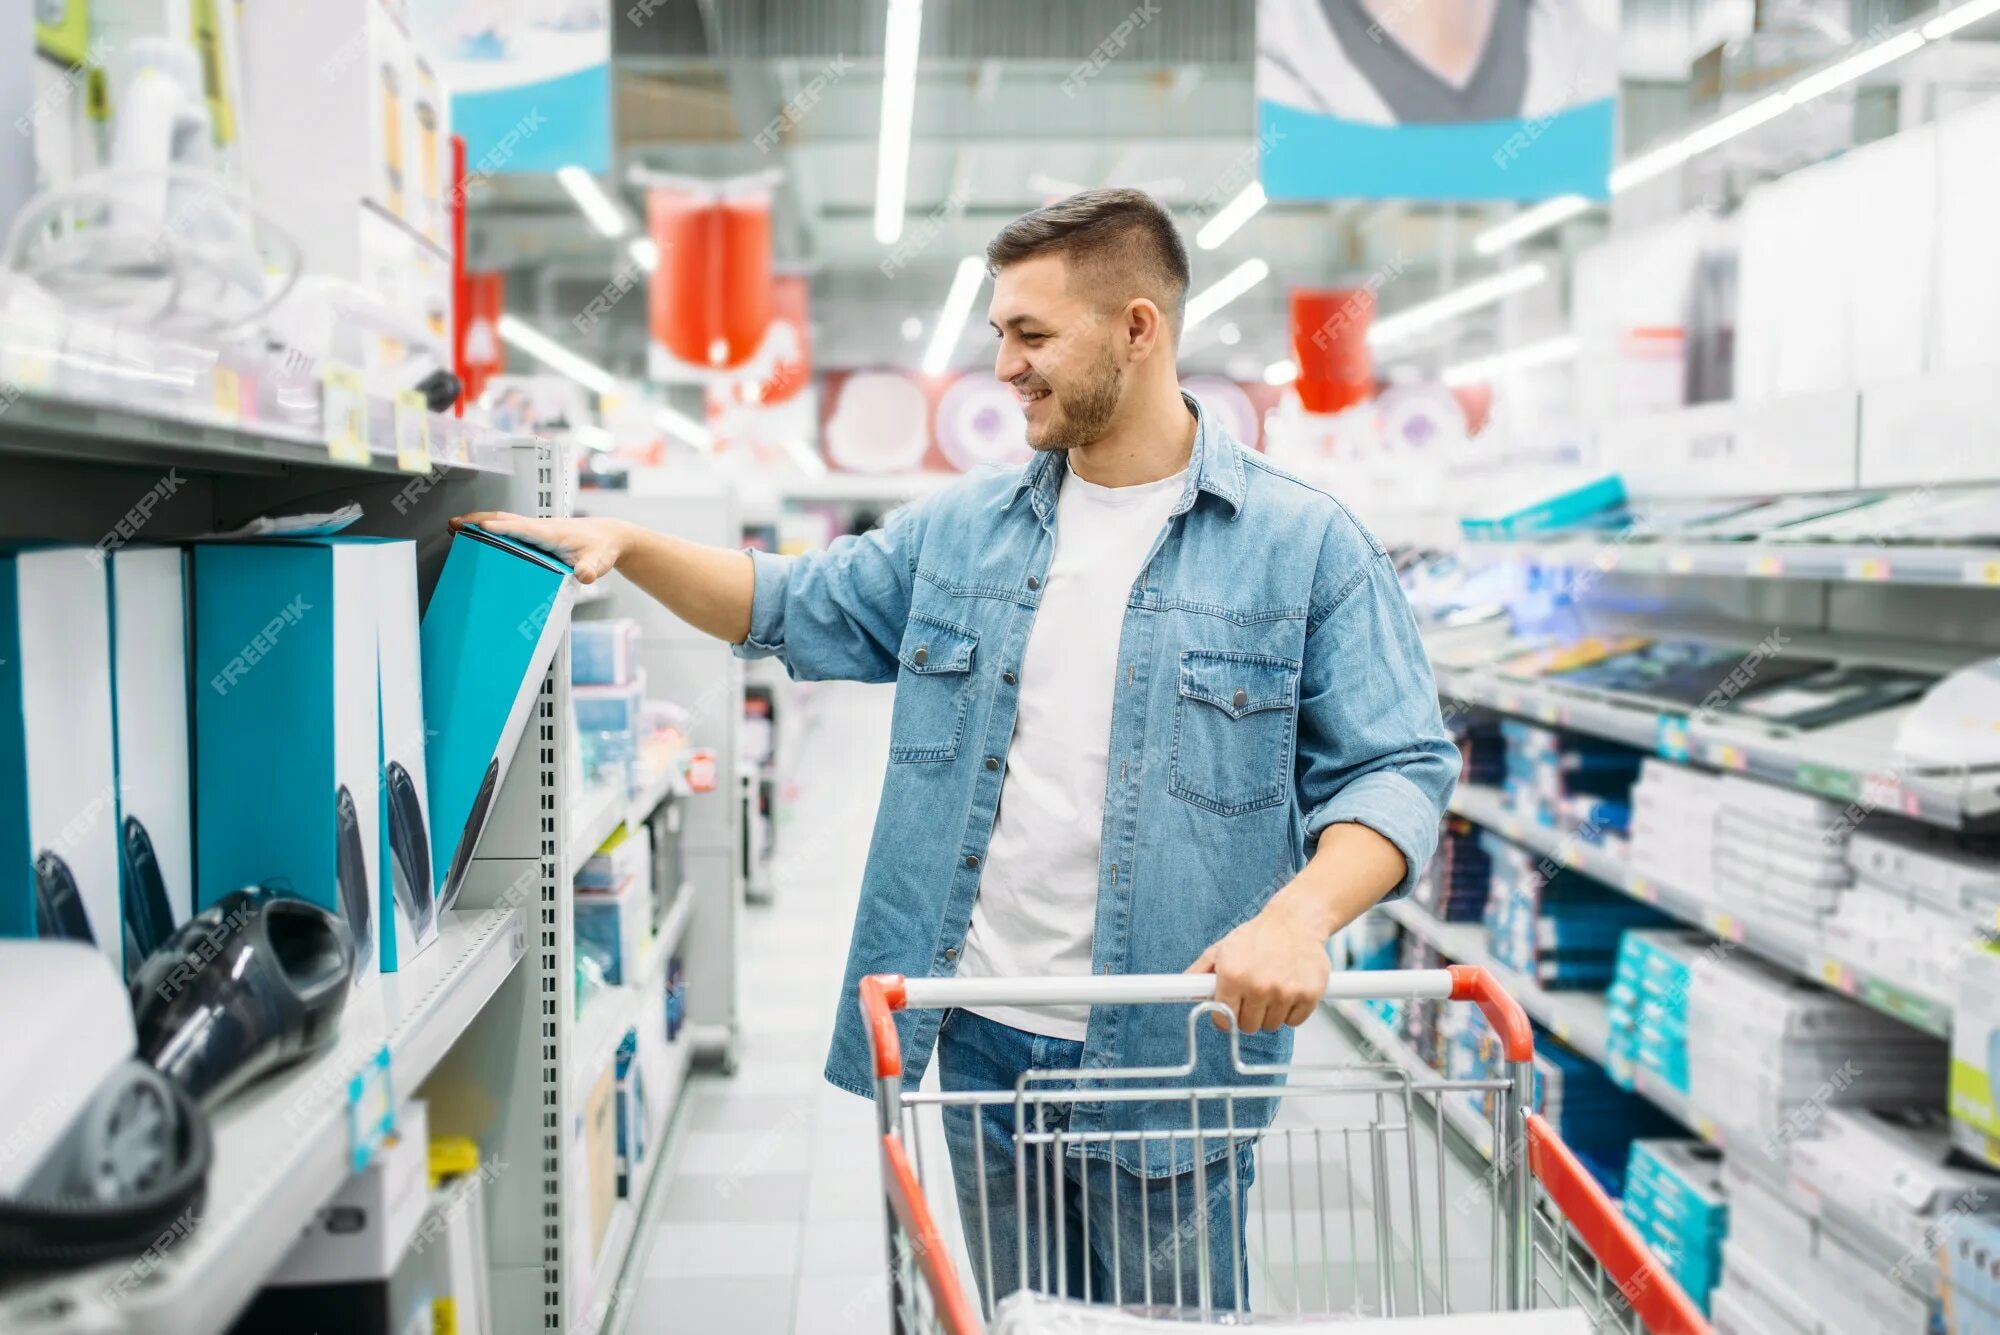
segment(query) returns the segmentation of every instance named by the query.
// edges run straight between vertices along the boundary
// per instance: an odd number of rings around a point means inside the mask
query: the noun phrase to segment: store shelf
[[[1357,1031],[1365,1042],[1386,1060],[1420,1082],[1435,1082],[1444,1078],[1423,1060],[1419,1053],[1360,1001],[1344,1000],[1330,1003],[1341,1017]],[[1491,1123],[1461,1092],[1446,1092],[1439,1099],[1447,1122],[1480,1156],[1488,1160],[1492,1158],[1495,1137]]]
[[[1923,772],[1896,763],[1895,729],[1905,711],[1895,710],[1810,732],[1788,733],[1657,706],[1650,702],[1546,682],[1529,682],[1485,670],[1438,668],[1436,677],[1441,696],[1549,726],[1570,729],[1623,743],[1672,761],[1743,774],[1763,781],[1953,829],[1988,826],[2000,819],[2000,777],[1985,775],[1976,784],[1965,772]]]
[[[282,424],[233,425],[208,417],[175,414],[152,406],[119,406],[28,391],[0,414],[0,457],[41,457],[73,462],[186,468],[197,472],[267,474],[295,468],[393,476],[399,473],[386,403],[371,404],[371,420],[383,418],[383,430],[370,429],[376,447],[367,465],[334,460],[320,431]],[[433,465],[511,475],[515,439],[467,426],[457,419],[432,415]]]
[[[1609,1021],[1604,996],[1600,992],[1546,990],[1520,973],[1496,961],[1487,951],[1485,930],[1480,923],[1445,923],[1411,901],[1401,900],[1382,906],[1391,918],[1455,962],[1486,967],[1533,1018],[1565,1044],[1602,1065],[1608,1050]]]
[[[2000,588],[2000,548],[1981,546],[1938,546],[1874,544],[1758,543],[1687,543],[1575,539],[1558,541],[1467,542],[1459,550],[1468,557],[1528,558],[1548,563],[1613,573],[1833,581],[1950,587]]]
[[[628,813],[628,802],[624,785],[605,781],[587,785],[570,810],[566,866],[572,878],[581,866],[625,820]]]
[[[664,1090],[648,1092],[654,1100],[649,1109],[653,1117],[645,1142],[651,1151],[642,1163],[627,1197],[617,1203],[602,1246],[594,1259],[590,1284],[576,1295],[576,1311],[580,1329],[593,1328],[583,1318],[614,1291],[631,1257],[639,1220],[664,1155],[666,1129],[676,1110],[692,1060],[693,1046],[685,1032],[667,1046],[668,1064]]]
[[[574,1031],[569,1074],[571,1089],[579,1100],[590,1084],[613,1059],[625,1032],[634,1026],[647,1006],[661,1004],[661,987],[667,962],[682,940],[694,910],[693,888],[684,882],[663,919],[645,956],[642,976],[638,983],[607,987],[592,996],[582,1010]]]
[[[215,1155],[199,1225],[181,1241],[165,1246],[164,1261],[149,1274],[136,1265],[96,1267],[59,1281],[0,1291],[0,1329],[14,1334],[82,1330],[172,1335],[225,1329],[283,1258],[313,1213],[333,1194],[349,1171],[348,1083],[387,1042],[392,1087],[400,1097],[420,1085],[487,1004],[520,960],[525,948],[524,917],[512,907],[447,913],[439,939],[406,969],[357,994],[341,1022],[341,1040],[331,1052],[262,1082],[225,1104],[212,1118]]]
[[[1887,979],[1878,978],[1839,959],[1815,933],[1803,933],[1794,926],[1769,923],[1742,905],[1721,906],[1705,895],[1635,870],[1626,858],[1561,832],[1521,818],[1507,806],[1499,790],[1480,785],[1459,785],[1451,801],[1452,810],[1468,820],[1630,896],[1651,904],[1675,919],[1736,944],[1771,963],[1934,1036],[1949,1034],[1950,1003],[1924,996]]]

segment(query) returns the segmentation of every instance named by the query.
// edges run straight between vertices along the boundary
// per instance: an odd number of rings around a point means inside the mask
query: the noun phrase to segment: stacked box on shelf
[[[1444,1069],[1443,1045],[1439,1031],[1440,1013],[1455,1008],[1441,1008],[1434,999],[1413,999],[1402,1008],[1400,1034],[1433,1069]],[[1434,948],[1420,938],[1407,933],[1402,936],[1399,969],[1428,970],[1442,968],[1446,961]]]
[[[1501,723],[1497,716],[1479,713],[1457,715],[1451,719],[1449,727],[1461,758],[1460,783],[1496,786],[1503,782],[1506,774],[1506,743]]]
[[[1988,841],[1921,827],[1892,827],[1885,821],[1873,821],[1851,833],[1846,854],[1855,880],[1825,927],[1828,952],[1850,965],[1921,996],[1948,1004],[1954,992],[1959,961],[1975,934],[1994,923],[2000,906],[2000,861]]]
[[[1489,950],[1498,962],[1551,989],[1604,989],[1612,979],[1621,933],[1630,928],[1655,926],[1666,921],[1652,909],[1578,873],[1560,868],[1497,836],[1487,835],[1481,840],[1494,865],[1492,885],[1484,915]]]
[[[630,794],[639,781],[637,760],[644,702],[644,673],[637,665],[640,628],[635,620],[621,619],[575,622],[571,629],[571,682],[578,733],[584,744],[585,769],[593,781],[608,778]]]
[[[1942,1307],[1943,1329],[1953,1335],[2000,1335],[2000,1219],[1974,1217],[1962,1219],[1940,1243],[1942,1265]]]
[[[1906,1255],[1931,1257],[1941,1239],[1969,1215],[2000,1216],[2000,1176],[1964,1163],[1952,1150],[1949,1117],[1938,1107],[1905,1110],[1831,1109],[1789,1146],[1792,1179],[1810,1183],[1823,1205],[1836,1205],[1881,1233]]]
[[[1720,1152],[1694,1139],[1635,1141],[1631,1148],[1621,1209],[1648,1245],[1663,1260],[1675,1281],[1704,1312],[1709,1311],[1709,1296],[1720,1276],[1721,1252],[1728,1225],[1728,1206],[1722,1180]]]
[[[1937,1303],[1918,1294],[1898,1272],[1921,1265],[1928,1256],[1912,1253],[1900,1259],[1861,1254],[1847,1238],[1772,1185],[1772,1178],[1747,1166],[1744,1155],[1729,1152],[1723,1160],[1723,1186],[1729,1202],[1729,1229],[1722,1251],[1722,1283],[1710,1297],[1717,1330],[1727,1335],[1841,1335],[1851,1332],[1927,1332],[1939,1329]]]
[[[1634,871],[1688,893],[1712,897],[1717,823],[1723,794],[1720,776],[1660,760],[1647,759],[1632,790],[1630,857]]]
[[[1622,851],[1630,820],[1630,794],[1644,759],[1642,752],[1616,743],[1577,734],[1563,733],[1508,719],[1500,725],[1506,742],[1505,790],[1509,806],[1540,825],[1574,833],[1584,841]]]
[[[1849,822],[1841,805],[1806,793],[1780,788],[1727,774],[1720,781],[1720,808],[1716,823],[1713,878],[1717,903],[1738,907],[1762,919],[1788,921],[1803,931],[1816,931],[1821,919],[1834,912],[1853,875],[1846,858]]]
[[[1444,820],[1436,853],[1414,888],[1410,897],[1442,922],[1479,922],[1487,901],[1493,873],[1491,856],[1481,842],[1481,829],[1461,816],[1448,815]]]
[[[1832,1106],[1864,1106],[1880,1108],[1936,1106],[1948,1076],[1946,1046],[1891,1018],[1738,953],[1717,959],[1689,983],[1687,1033],[1691,1100],[1695,1108],[1724,1129],[1732,1144],[1741,1136],[1751,1144],[1780,1148],[1808,1130]]]
[[[1715,946],[1699,933],[1679,930],[1628,931],[1621,941],[1615,978],[1607,994],[1608,1021],[1607,1063],[1615,1080],[1629,1088],[1634,1084],[1637,1069],[1644,1069],[1684,1095],[1690,1089],[1686,1045],[1688,997],[1699,959]]]

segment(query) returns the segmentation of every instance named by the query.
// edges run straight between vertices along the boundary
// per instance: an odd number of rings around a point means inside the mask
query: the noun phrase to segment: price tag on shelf
[[[1561,712],[1553,702],[1544,702],[1539,706],[1538,715],[1540,721],[1546,725],[1557,725],[1561,720]]]
[[[391,1051],[385,1044],[349,1082],[347,1094],[347,1117],[349,1133],[349,1157],[352,1171],[359,1172],[367,1167],[375,1153],[394,1130],[396,1104],[391,1076]]]
[[[1551,1029],[1558,1039],[1566,1044],[1571,1042],[1571,1028],[1567,1022],[1557,1022]]]
[[[1723,1144],[1723,1138],[1720,1129],[1713,1120],[1705,1116],[1696,1116],[1696,1130],[1701,1138],[1719,1147]]]
[[[1744,939],[1744,931],[1742,923],[1733,915],[1711,910],[1705,915],[1707,928],[1717,935],[1740,944]]]
[[[330,456],[339,462],[366,466],[371,460],[365,385],[359,372],[347,367],[328,365],[323,374],[322,412],[324,436]]]
[[[238,372],[232,368],[218,365],[213,369],[211,381],[210,406],[213,414],[218,421],[229,425],[237,425],[242,419],[242,379]]]
[[[1823,958],[1819,965],[1819,976],[1826,985],[1845,994],[1852,995],[1856,989],[1856,982],[1851,969],[1838,961],[1830,958]]]
[[[1845,575],[1850,580],[1868,582],[1888,581],[1892,576],[1892,569],[1889,561],[1884,558],[1850,558],[1845,563]]]
[[[1636,875],[1629,879],[1627,889],[1631,896],[1645,902],[1657,904],[1660,896],[1658,888],[1644,878]]]
[[[1886,807],[1899,810],[1902,804],[1900,784],[1894,775],[1877,773],[1863,776],[1860,789],[1860,800],[1863,805],[1871,809]]]
[[[1748,566],[1748,574],[1760,577],[1780,577],[1785,573],[1784,559],[1781,555],[1773,553],[1765,553],[1752,558]]]
[[[1740,748],[1732,745],[1710,747],[1710,760],[1720,768],[1739,772],[1747,769],[1747,758]]]
[[[398,468],[406,472],[428,474],[431,469],[430,427],[428,405],[422,394],[414,390],[403,390],[396,394],[394,402],[394,426]]]
[[[1662,713],[1656,717],[1656,752],[1661,758],[1677,762],[1685,762],[1689,758],[1687,728],[1687,719],[1683,716]]]
[[[2000,560],[1976,561],[1966,562],[1963,572],[1964,583],[1988,586],[2000,586]]]
[[[1666,562],[1666,568],[1670,574],[1686,574],[1691,572],[1693,568],[1693,560],[1690,554],[1677,551],[1669,555]]]
[[[1835,767],[1804,763],[1798,767],[1794,781],[1798,786],[1844,802],[1856,800],[1861,790],[1861,780],[1851,772]]]

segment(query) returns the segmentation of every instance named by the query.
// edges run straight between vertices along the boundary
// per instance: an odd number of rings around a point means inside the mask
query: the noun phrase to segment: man
[[[992,976],[1210,972],[1241,1033],[1244,1063],[1280,1063],[1326,985],[1326,938],[1388,893],[1402,894],[1429,857],[1458,763],[1439,716],[1431,674],[1388,556],[1336,501],[1233,442],[1179,392],[1175,356],[1189,273],[1185,248],[1165,210],[1136,190],[1089,190],[1016,220],[990,244],[997,374],[1021,394],[1035,460],[1009,475],[970,477],[868,534],[798,558],[718,551],[608,520],[476,519],[563,553],[586,583],[617,569],[688,621],[753,655],[780,654],[793,676],[897,682],[887,769],[826,1077],[857,1094],[872,1089],[855,985],[867,973]],[[950,1109],[945,1122],[976,1276],[989,1303],[1024,1283],[1107,1297],[1194,1300],[1201,1268],[1218,1308],[1237,1303],[1249,1149],[1236,1138],[1118,1133],[1191,1131],[1187,1101],[1090,1100],[1087,1088],[1052,1112],[1064,1130],[1094,1138],[1067,1158],[1061,1271],[1044,1284],[1039,1209],[1014,1219],[1014,1108]],[[944,1089],[1012,1089],[1023,1072],[1177,1065],[1189,1059],[1186,1008],[1101,1006],[916,1013],[903,1026],[904,1066],[914,1084],[937,1043]],[[1243,1085],[1220,1035],[1202,1041],[1193,1079]],[[1233,1101],[1234,1129],[1260,1129],[1272,1100]],[[1114,1262],[1109,1210],[1130,1238]],[[1085,1254],[1083,1194],[1094,1230]]]

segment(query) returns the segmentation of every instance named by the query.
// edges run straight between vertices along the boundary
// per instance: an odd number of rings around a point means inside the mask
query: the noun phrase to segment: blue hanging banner
[[[478,177],[507,173],[547,173],[571,164],[600,175],[611,165],[611,5],[519,5],[499,0],[411,0],[410,15],[416,38],[449,92],[452,130],[465,139],[468,175]]]
[[[1258,0],[1255,87],[1259,106],[1262,186],[1272,199],[1397,198],[1449,201],[1497,199],[1531,202],[1562,196],[1606,199],[1615,143],[1618,60],[1617,0],[1479,0],[1449,6],[1400,0]]]

